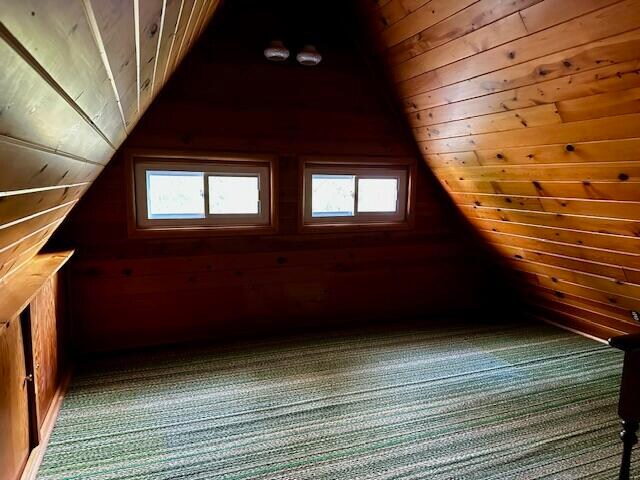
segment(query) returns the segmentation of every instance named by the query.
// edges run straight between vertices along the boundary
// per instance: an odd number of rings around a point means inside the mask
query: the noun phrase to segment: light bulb
[[[321,54],[317,51],[315,47],[311,45],[306,45],[296,56],[297,61],[302,65],[309,66],[314,66],[320,63],[322,59]]]
[[[278,62],[286,60],[289,56],[290,52],[284,45],[282,41],[274,40],[270,44],[264,51],[265,57],[269,60]]]

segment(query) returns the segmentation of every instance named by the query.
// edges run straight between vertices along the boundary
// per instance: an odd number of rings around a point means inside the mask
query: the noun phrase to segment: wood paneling
[[[19,272],[15,272],[10,278],[6,277],[0,281],[0,290],[3,300],[0,304],[0,324],[10,321],[13,318],[18,316],[34,298],[47,282],[49,278],[54,277],[59,270],[69,259],[74,251],[64,251],[57,253],[53,253],[41,254],[35,257],[28,267]]]
[[[0,385],[0,432],[0,475],[8,480],[17,480],[20,476],[28,458],[30,450],[29,437],[29,416],[27,392],[25,378],[25,368],[22,333],[19,318],[13,318],[5,323],[0,323]]]
[[[640,96],[640,0],[569,0],[447,2],[447,11],[434,0],[418,8],[388,10],[361,2],[373,24],[371,30],[424,159],[466,217],[497,250],[518,276],[522,291],[535,315],[601,336],[640,329],[631,319],[630,310],[640,308]]]
[[[29,464],[33,463],[34,456],[29,453],[37,452],[41,459],[42,447],[30,450],[39,439],[48,438],[57,411],[49,409],[60,394],[64,347],[62,340],[64,323],[62,278],[59,271],[72,255],[72,250],[58,253],[42,254],[27,258],[28,264],[3,277],[0,281],[0,381],[0,427],[0,477],[10,479],[25,478],[20,476],[29,458]],[[26,378],[28,374],[33,376],[31,381]],[[20,259],[24,254],[15,257]]]
[[[62,353],[64,344],[63,340],[64,302],[63,282],[57,272],[48,279],[31,302],[30,307],[33,343],[33,353],[37,406],[38,427],[41,428],[58,389],[61,379],[63,367]]]
[[[241,334],[257,334],[320,325],[331,325],[443,313],[480,307],[492,297],[480,275],[490,269],[482,251],[461,224],[461,217],[422,164],[417,180],[415,229],[400,231],[302,233],[298,230],[300,157],[306,155],[378,157],[383,161],[418,156],[400,121],[382,100],[384,93],[374,82],[379,73],[368,69],[354,43],[353,29],[335,18],[335,8],[344,8],[344,2],[317,2],[313,19],[292,0],[283,20],[273,3],[236,0],[225,4],[201,42],[126,142],[124,147],[222,152],[227,151],[272,153],[278,157],[278,191],[279,231],[275,235],[157,239],[132,239],[127,236],[125,174],[122,155],[118,154],[74,211],[57,240],[78,246],[79,252],[72,274],[77,342],[83,349],[109,349]],[[271,39],[273,25],[298,25],[304,17],[305,34],[314,38],[324,57],[318,68],[304,68],[293,62],[274,64],[262,58],[263,42]],[[292,51],[301,40],[298,33],[285,40]],[[188,16],[187,2],[180,18]]]
[[[178,28],[179,12],[190,9],[193,2],[182,0],[133,1],[129,0],[56,0],[44,2],[33,0],[11,0],[3,3],[0,13],[0,134],[0,210],[7,210],[3,204],[12,204],[9,218],[0,216],[0,231],[7,227],[7,223],[24,219],[21,239],[11,238],[16,244],[4,256],[3,264],[20,265],[38,250],[30,239],[43,226],[37,222],[26,223],[30,216],[63,203],[71,189],[76,200],[108,162],[198,37],[202,27],[214,13],[219,0],[198,0],[199,16],[191,23]],[[176,42],[183,46],[179,51],[170,49]],[[0,278],[11,269],[0,268]],[[46,230],[45,239],[56,229]]]

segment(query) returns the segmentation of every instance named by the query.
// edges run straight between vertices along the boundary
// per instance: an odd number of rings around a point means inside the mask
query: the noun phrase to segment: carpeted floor
[[[603,345],[545,325],[479,328],[447,327],[388,333],[338,334],[204,349],[162,351],[94,360],[76,373],[60,414],[40,471],[39,479],[395,479],[616,479],[620,451],[616,406],[622,355]],[[636,451],[634,469],[640,472],[640,455]]]

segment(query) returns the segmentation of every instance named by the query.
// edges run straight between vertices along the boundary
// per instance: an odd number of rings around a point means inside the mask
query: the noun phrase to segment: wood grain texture
[[[399,231],[364,231],[308,233],[299,232],[300,157],[311,155],[329,158],[370,157],[385,163],[408,158],[418,160],[411,141],[373,81],[379,73],[369,70],[353,43],[353,30],[335,19],[334,8],[342,2],[319,2],[317,12],[305,26],[323,47],[324,61],[314,70],[291,63],[268,63],[254,47],[271,34],[271,26],[282,20],[266,1],[261,8],[249,0],[226,2],[199,44],[126,142],[125,147],[219,152],[266,153],[278,156],[278,192],[279,232],[271,235],[150,239],[128,238],[124,157],[118,154],[71,215],[56,241],[80,246],[72,274],[76,343],[83,349],[103,350],[232,335],[270,333],[281,330],[396,318],[401,315],[438,314],[453,309],[479,308],[490,296],[479,276],[490,268],[483,251],[460,223],[461,218],[424,165],[418,171],[414,229]],[[296,25],[307,10],[287,10],[286,24]]]
[[[72,250],[58,253],[35,255],[31,254],[24,260],[29,262],[21,269],[12,271],[0,280],[0,375],[2,385],[0,392],[0,424],[3,434],[0,438],[0,473],[3,478],[19,479],[32,451],[29,436],[31,428],[40,433],[39,437],[48,436],[52,427],[49,411],[59,393],[61,382],[61,374],[64,364],[63,325],[65,321],[62,281],[59,271],[72,256]],[[31,390],[35,415],[31,417],[28,405],[29,385],[25,379],[27,372],[32,373],[35,389]],[[26,355],[25,348],[30,348],[30,354]],[[35,449],[41,452],[44,446]],[[14,257],[19,259],[25,254]]]
[[[33,232],[19,241],[8,246],[0,251],[0,273],[4,276],[16,271],[21,267],[27,264],[33,256],[47,241],[51,235],[63,220],[59,219]]]
[[[632,321],[629,309],[637,309],[640,289],[640,126],[638,121],[640,110],[640,0],[546,0],[531,2],[484,0],[468,5],[461,3],[436,24],[426,10],[433,2],[414,10],[390,10],[396,17],[393,24],[371,27],[371,35],[379,46],[398,98],[426,161],[461,211],[519,275],[522,293],[535,315],[598,335],[639,329]],[[369,20],[385,14],[382,9],[363,2]]]
[[[38,293],[46,282],[60,270],[66,263],[72,255],[74,251],[62,251],[62,252],[42,254],[37,256],[26,268],[8,278],[5,277],[0,283],[0,290],[4,300],[0,305],[0,324],[7,322],[23,311]]]
[[[38,420],[38,427],[42,428],[60,383],[63,364],[62,354],[64,345],[63,338],[63,325],[65,317],[63,306],[64,302],[63,283],[57,271],[54,275],[50,276],[30,303],[32,330],[33,352]]]
[[[23,343],[21,326],[18,318],[10,318],[8,322],[0,322],[0,378],[2,382],[2,388],[0,388],[0,432],[0,475],[9,480],[18,480],[27,461],[30,449],[29,440],[29,417],[25,379],[25,369]]]
[[[179,10],[187,1],[76,0],[62,1],[10,0],[3,3],[0,13],[0,56],[3,60],[0,81],[0,210],[8,210],[1,204],[8,203],[26,220],[39,211],[57,206],[52,187],[63,187],[81,194],[80,185],[89,185],[108,162],[196,40],[218,4],[218,0],[199,0],[199,17],[180,31],[177,27]],[[38,250],[30,243],[4,254],[4,265],[24,262],[25,251],[32,255]],[[27,242],[42,225],[31,222],[32,230],[23,230]],[[28,204],[38,193],[47,198],[46,207],[38,202]],[[172,55],[171,44],[184,44],[179,56]],[[0,218],[0,229],[18,218],[13,213],[10,219]],[[170,61],[173,69],[167,73],[165,67]],[[67,196],[57,196],[59,206]],[[47,238],[56,228],[47,229]],[[8,270],[0,267],[0,277]]]
[[[65,368],[51,404],[40,430],[40,444],[32,450],[27,463],[20,478],[22,480],[36,480],[40,466],[43,460],[45,452],[63,402],[64,398],[69,386],[71,378],[71,369]]]

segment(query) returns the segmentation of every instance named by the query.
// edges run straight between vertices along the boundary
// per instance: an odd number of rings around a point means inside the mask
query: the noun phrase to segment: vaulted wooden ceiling
[[[501,254],[513,269],[534,314],[602,336],[640,329],[629,311],[640,309],[640,0],[381,0],[363,3],[394,88],[423,157],[466,217]]]
[[[12,0],[3,2],[0,11],[0,149],[0,279],[28,261],[44,244],[113,155],[200,35],[218,5],[218,0]]]
[[[392,87],[425,160],[460,209],[510,265],[535,314],[601,335],[640,329],[631,319],[630,310],[640,310],[640,0],[361,0],[363,12],[388,73]],[[217,0],[10,0],[0,10],[0,56],[3,60],[0,88],[0,279],[38,251],[112,156],[196,40],[216,9]]]

